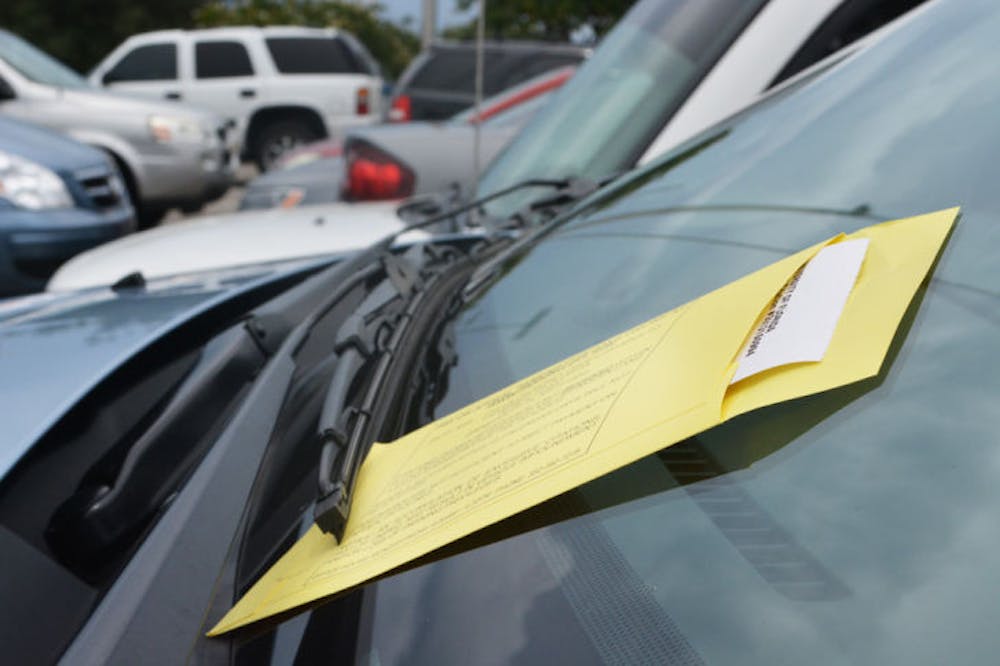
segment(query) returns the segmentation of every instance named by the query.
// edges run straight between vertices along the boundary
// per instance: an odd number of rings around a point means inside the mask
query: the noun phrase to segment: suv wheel
[[[255,142],[254,156],[257,164],[261,171],[266,171],[271,169],[284,153],[298,146],[315,140],[319,138],[313,129],[305,122],[298,120],[281,120],[267,125],[260,131]]]

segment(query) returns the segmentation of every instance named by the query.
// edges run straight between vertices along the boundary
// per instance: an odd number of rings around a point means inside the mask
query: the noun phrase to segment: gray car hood
[[[0,478],[4,475],[58,419],[116,368],[168,332],[224,301],[264,283],[317,262],[295,262],[282,265],[216,273],[206,276],[150,282],[146,289],[118,291],[99,289],[42,294],[0,302],[0,375],[6,379],[0,386],[0,420],[3,424],[3,436],[0,440]]]

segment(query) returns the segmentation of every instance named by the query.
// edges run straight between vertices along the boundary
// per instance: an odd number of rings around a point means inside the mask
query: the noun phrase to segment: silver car
[[[11,33],[0,30],[0,112],[61,131],[80,141],[105,150],[116,160],[137,210],[141,227],[155,224],[171,207],[194,210],[221,195],[232,183],[238,160],[238,146],[229,137],[229,125],[224,119],[208,112],[177,105],[117,95],[92,88],[82,77],[35,47]]]
[[[445,121],[418,121],[386,124],[350,130],[343,142],[330,139],[289,153],[287,167],[267,172],[250,183],[240,204],[241,210],[319,204],[343,200],[358,201],[388,200],[449,190],[467,196],[475,186],[477,171],[489,163],[577,69],[573,65],[545,72],[482,102],[479,110],[469,109]]]

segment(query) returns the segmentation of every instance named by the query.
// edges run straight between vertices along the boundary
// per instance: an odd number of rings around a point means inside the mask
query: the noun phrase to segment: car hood
[[[219,125],[222,121],[222,117],[214,113],[195,107],[173,102],[161,102],[145,98],[97,89],[83,88],[66,88],[61,91],[63,101],[88,112],[107,112],[118,116],[127,115],[147,116],[155,114],[194,117],[204,125]]]
[[[121,364],[171,330],[237,294],[304,267],[308,262],[297,262],[192,277],[150,282],[144,289],[123,290],[97,289],[56,294],[46,293],[0,302],[0,376],[17,379],[0,385],[0,418],[4,425],[4,435],[0,443],[0,476],[4,475],[59,418]]]
[[[50,281],[47,288],[56,291],[111,284],[128,274],[138,271],[147,279],[231,267],[342,253],[362,248],[403,227],[403,223],[396,214],[396,202],[360,205],[336,204],[287,210],[281,209],[242,212],[202,218],[168,225],[126,237],[78,255],[60,268]],[[423,236],[423,231],[406,235],[413,239]]]
[[[9,118],[0,118],[0,149],[39,163],[51,169],[59,171],[69,171],[108,164],[108,160],[101,151],[70,139],[60,134]]]

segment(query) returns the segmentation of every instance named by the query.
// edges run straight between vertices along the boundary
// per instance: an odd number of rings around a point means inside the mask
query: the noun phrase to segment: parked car
[[[395,213],[398,203],[387,202],[361,210],[351,218],[344,218],[336,208],[333,216],[321,205],[292,210],[280,209],[251,211],[200,217],[194,220],[177,222],[123,239],[107,252],[82,256],[72,272],[54,274],[46,288],[51,291],[70,291],[92,286],[113,284],[132,275],[141,275],[143,280],[208,271],[216,268],[279,262],[330,255],[344,255],[366,247],[388,234],[400,231],[405,225]],[[413,231],[407,237],[413,239],[425,236],[426,232]]]
[[[379,121],[382,113],[381,100],[383,82],[379,66],[364,46],[351,34],[343,30],[277,26],[155,31],[134,35],[117,47],[96,66],[89,78],[94,85],[160,99],[183,100],[237,120],[238,133],[247,155],[266,171],[289,148],[329,135],[338,136],[350,128]]]
[[[531,178],[579,178],[599,180],[646,163],[672,146],[744,106],[761,93],[843,44],[885,23],[923,0],[895,0],[888,2],[865,0],[757,0],[749,3],[742,0],[640,0],[617,24],[594,54],[560,90],[556,100],[536,115],[481,175],[478,195],[499,191]],[[489,204],[488,213],[501,220],[524,206],[539,191],[526,188],[520,193]],[[71,261],[58,272],[62,284],[94,284],[93,278]],[[326,208],[326,215],[350,218],[358,213],[360,204]],[[115,259],[117,251],[114,243],[93,251],[91,256]],[[856,40],[826,60],[828,65],[861,46]],[[433,216],[454,205],[449,195],[437,206],[423,207]],[[227,261],[237,261],[235,251],[226,255]],[[190,244],[197,244],[196,235],[188,234]],[[381,209],[391,215],[399,207]],[[156,252],[152,243],[145,252]]]
[[[415,120],[441,120],[446,119],[473,106],[475,100],[476,44],[440,41],[434,43],[414,59],[400,76],[395,88],[388,116],[389,120],[396,122]],[[485,41],[483,47],[483,97],[492,96],[547,71],[580,64],[589,54],[589,49],[566,44],[520,41]]]
[[[0,113],[19,118],[65,133],[81,142],[100,148],[112,156],[122,175],[139,216],[140,226],[154,225],[173,206],[193,211],[221,195],[233,181],[238,152],[224,120],[212,114],[184,106],[140,100],[96,90],[73,71],[10,32],[0,30]]]
[[[0,297],[42,290],[55,269],[75,254],[135,230],[134,212],[118,170],[106,154],[60,135],[19,121],[0,117]]]
[[[8,432],[0,499],[3,653],[15,662],[122,663],[570,663],[981,663],[1000,649],[1000,636],[992,630],[1000,484],[996,477],[997,388],[989,369],[1000,351],[995,302],[1000,203],[990,172],[1000,135],[991,111],[1000,100],[1000,71],[992,62],[1000,12],[990,0],[933,0],[859,51],[806,76],[595,195],[517,245],[453,239],[386,254],[387,242],[330,268],[311,264],[236,278],[66,294],[7,306],[0,328],[2,393]],[[408,342],[385,365],[361,363],[348,403],[369,392],[377,404],[362,439],[387,441],[578,351],[833,234],[959,203],[964,212],[931,277],[921,289],[877,378],[762,409],[638,461],[397,572],[291,617],[210,640],[203,635],[311,523],[320,455],[317,427],[344,348],[365,312]],[[58,372],[24,385],[42,363],[61,367]],[[416,275],[422,305],[405,308]]]
[[[247,186],[240,204],[241,209],[301,206],[345,200],[364,201],[399,199],[419,194],[453,190],[458,197],[467,196],[474,187],[477,175],[570,77],[576,67],[565,67],[542,74],[484,101],[479,110],[469,109],[444,122],[418,121],[402,124],[388,124],[352,130],[334,152],[329,141],[302,147],[288,157],[291,166],[273,170],[251,181]]]

